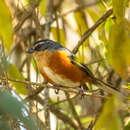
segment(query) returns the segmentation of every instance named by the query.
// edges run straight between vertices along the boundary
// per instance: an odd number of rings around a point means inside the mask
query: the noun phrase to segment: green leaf
[[[1,67],[0,71],[0,75],[4,74],[5,71],[6,73],[9,67],[9,62],[7,61],[7,57],[6,56],[2,56],[1,58],[0,56],[0,69]]]
[[[25,5],[29,5],[29,0],[23,0],[23,1]]]
[[[104,105],[103,110],[96,123],[95,126],[94,130],[122,130],[121,120],[120,119],[118,113],[119,102],[117,98],[113,96],[114,97],[110,97],[106,102]]]
[[[92,20],[95,22],[100,18],[99,14],[94,10],[90,9],[87,9],[87,13],[91,16]]]
[[[11,14],[8,7],[7,8],[6,4],[4,0],[0,0],[0,10],[1,8],[0,15],[0,36],[1,36],[6,49],[9,51],[13,42],[13,32],[12,23]]]
[[[77,25],[77,29],[79,36],[83,35],[83,34],[88,28],[88,26],[86,20],[85,13],[82,11],[77,11],[75,12],[74,13],[74,17]],[[83,44],[83,45],[80,46],[77,56],[77,59],[75,59],[79,62],[84,63],[85,56],[84,55],[84,51],[85,53],[88,45],[88,40],[85,40]]]
[[[87,128],[89,124],[93,119],[93,117],[89,116],[85,116],[84,118],[81,118],[81,122],[84,124],[86,124]]]
[[[110,33],[109,46],[110,54],[111,64],[115,71],[125,80],[130,82],[130,22],[124,19],[122,20],[119,21],[121,22],[114,24],[116,25],[113,25]]]
[[[75,107],[76,111],[79,116],[81,115],[82,109],[80,105],[75,105]]]
[[[78,34],[81,36],[88,28],[88,25],[87,24],[85,15],[83,11],[76,11],[75,13],[74,11],[74,16],[77,26],[78,30]]]
[[[0,121],[0,130],[11,130],[11,129],[7,121]]]
[[[106,12],[106,8],[103,2],[104,1],[98,0],[97,0],[98,4],[98,5],[100,8],[102,12]]]
[[[108,43],[108,41],[106,35],[106,31],[104,27],[104,26],[103,24],[100,28],[100,30],[98,34],[99,39],[102,41],[103,41],[104,45],[107,45]]]
[[[110,18],[106,20],[108,21],[105,22],[105,31],[108,33],[110,33],[112,27],[114,23],[112,19]]]
[[[45,18],[46,14],[46,8],[47,0],[41,0],[40,2],[39,9],[40,7],[40,12]]]
[[[124,9],[125,0],[112,0],[113,8],[114,15],[116,16],[116,20],[118,21],[124,18],[124,14],[125,8]]]
[[[130,120],[129,123],[125,126],[124,130],[130,130]]]
[[[16,66],[17,65],[11,64],[10,65],[8,72],[8,77],[13,79],[24,80],[24,78],[22,74],[21,74]],[[26,95],[27,93],[27,89],[24,83],[12,82],[11,82],[14,87],[16,88],[17,92],[21,94],[25,94]]]
[[[9,117],[12,119],[14,119],[21,122],[26,127],[24,128],[28,128],[30,130],[39,130],[38,126],[35,119],[31,116],[30,117],[29,112],[27,108],[27,105],[20,101],[21,100],[20,97],[13,92],[13,94],[5,90],[4,91],[0,91],[0,110],[1,116],[6,117],[4,118]]]
[[[82,53],[82,45],[79,49],[79,50],[76,56],[75,60],[80,63],[84,63],[84,59],[85,59],[84,53]]]
[[[36,71],[38,70],[38,67],[36,61],[34,57],[31,58],[31,59],[33,66]]]
[[[65,46],[65,42],[66,40],[65,35],[63,29],[59,29],[55,27],[51,27],[51,31],[53,36],[55,40],[56,41],[63,45],[64,46]],[[58,35],[59,33],[59,37]]]
[[[127,89],[130,90],[130,83],[129,83],[125,86],[123,87]]]

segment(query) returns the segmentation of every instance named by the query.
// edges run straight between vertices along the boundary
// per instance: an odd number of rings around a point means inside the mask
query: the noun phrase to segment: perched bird
[[[87,82],[89,83],[93,83],[99,85],[100,88],[112,94],[117,94],[118,92],[112,88],[111,89],[111,85],[108,84],[94,77],[94,76],[92,73],[86,66],[75,61],[75,55],[68,49],[64,47],[60,44],[54,41],[46,39],[47,40],[41,40],[34,43],[32,48],[31,48],[26,52],[31,54],[32,53],[35,58],[40,72],[46,81],[54,85],[60,86],[73,87],[77,87],[81,86]]]

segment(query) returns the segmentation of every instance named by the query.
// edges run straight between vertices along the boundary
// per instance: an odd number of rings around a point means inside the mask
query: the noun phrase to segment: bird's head
[[[63,46],[58,43],[51,40],[45,39],[47,40],[42,40],[38,41],[33,44],[32,48],[31,48],[26,52],[30,54],[35,52],[39,52],[47,50],[51,50],[51,51],[61,48],[63,48]]]

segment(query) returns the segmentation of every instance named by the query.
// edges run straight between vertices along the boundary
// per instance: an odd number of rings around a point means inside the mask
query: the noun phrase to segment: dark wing
[[[71,58],[71,63],[77,66],[83,70],[86,74],[92,78],[92,83],[96,85],[98,85],[99,88],[109,93],[115,95],[122,96],[124,95],[120,95],[122,94],[116,90],[111,84],[106,83],[103,81],[99,79],[96,78],[96,76],[95,78],[93,74],[86,65],[82,64],[79,63],[75,61],[75,56],[72,52],[69,54],[72,54],[70,60]]]
[[[95,78],[93,74],[86,65],[82,64],[78,62],[76,62],[75,58],[76,58],[75,54],[70,51],[69,49],[65,48],[65,50],[69,53],[70,57],[71,63],[77,66],[82,70],[89,76],[94,80],[95,80]]]
[[[79,67],[80,68],[89,76],[94,80],[95,78],[93,74],[86,65],[76,62],[75,59],[72,58],[71,61],[71,63]]]

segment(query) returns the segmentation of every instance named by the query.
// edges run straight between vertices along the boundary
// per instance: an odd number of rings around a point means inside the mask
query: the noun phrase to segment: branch
[[[39,5],[39,1],[38,0],[35,4],[34,8],[29,7],[29,8],[23,11],[22,16],[19,21],[19,22],[14,28],[14,32],[16,33],[21,27],[28,18],[31,17],[32,14],[34,9],[35,8]],[[18,17],[17,19],[19,19]]]
[[[88,37],[94,32],[96,28],[108,18],[113,12],[112,8],[111,10],[110,8],[96,23],[83,34],[81,38],[78,42],[78,43],[75,47],[72,52],[75,54],[76,54],[79,48]]]
[[[69,100],[65,99],[62,99],[64,100],[61,100],[57,102],[52,104],[51,106],[53,106],[54,104],[54,106],[59,104],[62,103],[63,103]],[[77,98],[79,95],[80,94],[76,94],[76,95],[68,99],[71,100],[72,102],[72,100]]]
[[[99,58],[101,59],[97,59],[89,62],[90,63],[85,64],[86,66],[91,65],[97,63],[98,63],[104,60],[104,58]]]
[[[31,9],[29,10],[24,12],[22,16],[22,17],[19,22],[14,28],[14,32],[16,33],[21,27],[28,18],[31,17],[32,13],[33,10]]]
[[[85,129],[82,124],[78,115],[74,107],[73,103],[69,98],[69,94],[65,92],[65,94],[67,98],[69,105],[72,111],[72,113],[74,117],[78,123],[79,127],[81,130],[85,130]]]
[[[53,0],[47,0],[47,2],[46,7],[47,5],[46,10],[46,19],[45,17],[46,21],[44,33],[44,36],[47,40],[49,38],[50,34],[50,22],[52,19],[52,14],[53,4]],[[51,129],[50,126],[50,117],[49,102],[49,89],[47,88],[44,90],[45,102],[44,108],[45,106],[44,110],[45,108],[45,116],[46,130],[50,130]]]
[[[37,86],[45,88],[48,87],[48,88],[57,89],[63,91],[72,93],[79,94],[79,89],[76,88],[78,87],[74,87],[72,88],[70,87],[60,86],[56,87],[58,86],[47,85],[46,83],[38,83],[34,82],[26,81],[15,79],[7,78],[8,81],[21,83],[29,85]],[[87,96],[91,96],[97,98],[101,98],[106,99],[106,97],[101,95],[97,95],[91,92],[84,92],[84,95]],[[6,77],[0,77],[0,80],[6,80]],[[38,91],[37,89],[36,91]]]
[[[64,123],[68,124],[76,130],[78,130],[78,127],[76,123],[70,118],[62,112],[57,108],[53,106],[49,106],[50,111],[58,118],[64,122]],[[43,102],[43,98],[42,100],[39,96],[36,96],[35,100],[41,104],[43,107],[44,105],[45,102]]]
[[[35,90],[32,92],[32,94],[25,98],[24,101],[26,101],[34,99],[36,95],[38,95],[44,88],[41,86],[39,87]]]

